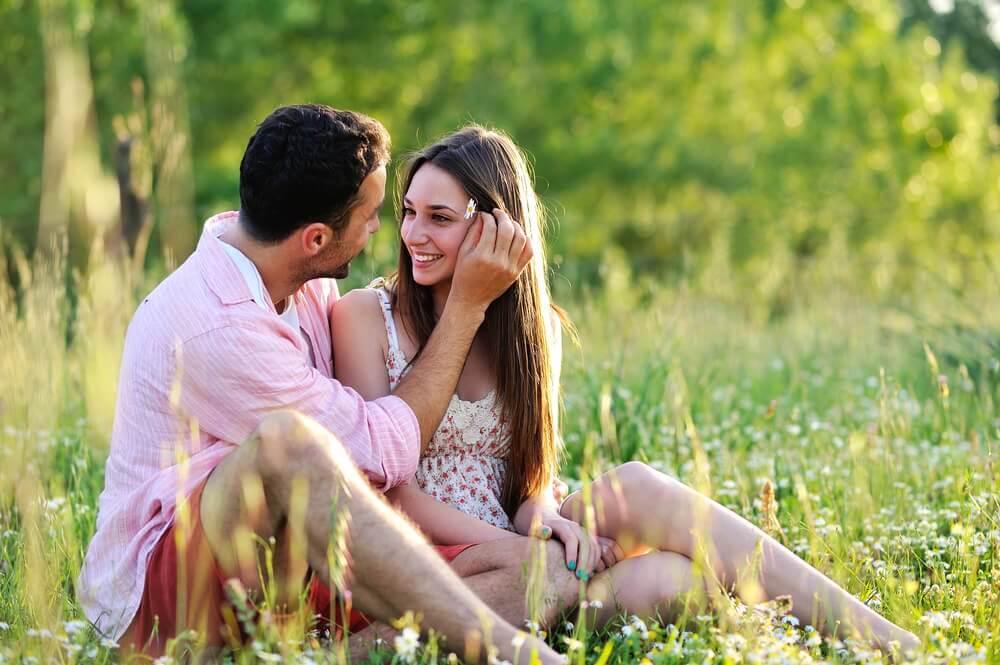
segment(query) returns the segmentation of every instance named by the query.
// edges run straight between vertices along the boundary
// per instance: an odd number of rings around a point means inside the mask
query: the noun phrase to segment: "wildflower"
[[[265,662],[270,662],[275,663],[283,661],[283,657],[279,654],[276,654],[268,652],[258,652],[256,655],[259,659]]]
[[[399,635],[394,638],[394,644],[395,650],[401,657],[405,661],[410,662],[415,658],[417,649],[420,645],[419,634],[413,627],[406,626]]]
[[[649,639],[649,631],[647,626],[644,621],[634,614],[630,618],[630,625],[640,636],[643,640]]]
[[[0,630],[6,631],[10,629],[10,625],[4,622],[0,622]]]
[[[575,627],[575,625],[571,622],[566,621],[564,626],[565,630],[569,632],[573,631]]]
[[[106,638],[102,638],[100,641],[100,646],[107,649],[116,649],[119,647],[118,643],[113,640]]]
[[[511,645],[516,649],[520,649],[524,645],[526,638],[526,634],[520,631],[517,631],[511,640]]]
[[[87,623],[81,620],[72,620],[64,622],[64,628],[67,633],[71,635],[75,634],[84,630],[87,628]]]

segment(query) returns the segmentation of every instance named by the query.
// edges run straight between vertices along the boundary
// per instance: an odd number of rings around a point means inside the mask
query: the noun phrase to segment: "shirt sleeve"
[[[390,395],[367,403],[357,392],[322,374],[310,365],[302,351],[277,322],[255,321],[251,324],[240,322],[206,332],[184,343],[177,358],[180,393],[179,405],[183,413],[195,419],[201,430],[221,440],[238,444],[254,433],[264,415],[278,410],[293,409],[316,420],[334,434],[373,484],[384,491],[403,482],[415,472],[419,458],[420,442],[419,425],[413,412],[403,400]]]

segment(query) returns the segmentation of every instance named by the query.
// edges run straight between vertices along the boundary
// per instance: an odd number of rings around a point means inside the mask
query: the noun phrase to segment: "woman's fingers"
[[[517,262],[527,243],[527,237],[522,227],[515,222],[512,222],[514,229],[514,236],[513,236],[508,254],[509,259],[514,262]]]
[[[579,542],[573,530],[566,525],[566,523],[553,525],[553,533],[554,537],[561,541],[564,545],[566,564],[568,569],[575,572],[579,563]]]
[[[482,215],[477,215],[467,231],[466,235],[460,248],[460,254],[466,254],[470,253],[476,249],[479,243],[484,230],[484,223]]]
[[[557,477],[553,479],[552,490],[553,498],[557,504],[561,504],[568,494],[568,485]]]
[[[605,538],[601,538],[602,561],[607,568],[613,567],[618,562],[624,559],[624,554],[615,541]]]
[[[479,216],[482,221],[482,230],[479,239],[478,246],[487,254],[492,254],[495,250],[497,242],[498,230],[498,223],[494,216],[485,212],[481,212]]]
[[[496,252],[509,256],[511,251],[511,245],[516,235],[516,231],[520,229],[519,225],[514,222],[506,212],[497,208],[493,210],[493,217],[495,218],[497,231],[496,240]]]
[[[602,548],[597,538],[596,534],[588,534],[588,537],[590,545],[590,565],[589,569],[590,575],[593,575],[597,570],[602,561]]]
[[[580,547],[579,560],[577,570],[577,577],[586,582],[594,573],[600,557],[600,548],[598,545],[596,537],[586,533],[580,526]]]

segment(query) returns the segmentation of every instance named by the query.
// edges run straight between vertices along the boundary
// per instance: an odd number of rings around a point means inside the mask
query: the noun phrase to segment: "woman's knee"
[[[641,502],[648,501],[655,497],[659,499],[680,498],[682,494],[688,490],[687,486],[675,479],[654,469],[645,463],[635,461],[631,461],[620,465],[609,472],[602,479],[607,484],[611,486],[612,491],[619,493],[629,500]]]
[[[692,561],[684,555],[672,552],[655,551],[632,560],[636,567],[630,571],[630,580],[624,583],[630,587],[631,593],[625,593],[626,596],[639,595],[643,598],[631,598],[631,602],[647,607],[668,610],[686,599],[691,592],[699,588],[699,582],[695,574]]]
[[[645,555],[649,558],[647,563],[648,571],[656,581],[653,586],[660,602],[669,602],[697,588],[697,583],[692,560],[680,553],[659,551]]]

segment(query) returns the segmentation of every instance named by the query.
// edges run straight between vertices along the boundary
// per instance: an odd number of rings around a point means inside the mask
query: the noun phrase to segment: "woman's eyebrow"
[[[455,210],[448,206],[443,204],[433,204],[428,206],[429,209],[434,210],[438,210],[445,209],[450,211],[453,213],[457,214]]]
[[[455,214],[458,213],[452,208],[444,204],[432,204],[427,206],[428,209],[433,210],[442,210],[442,209],[450,211]],[[408,197],[404,197],[403,202],[405,206],[411,207],[415,207],[411,200]]]

